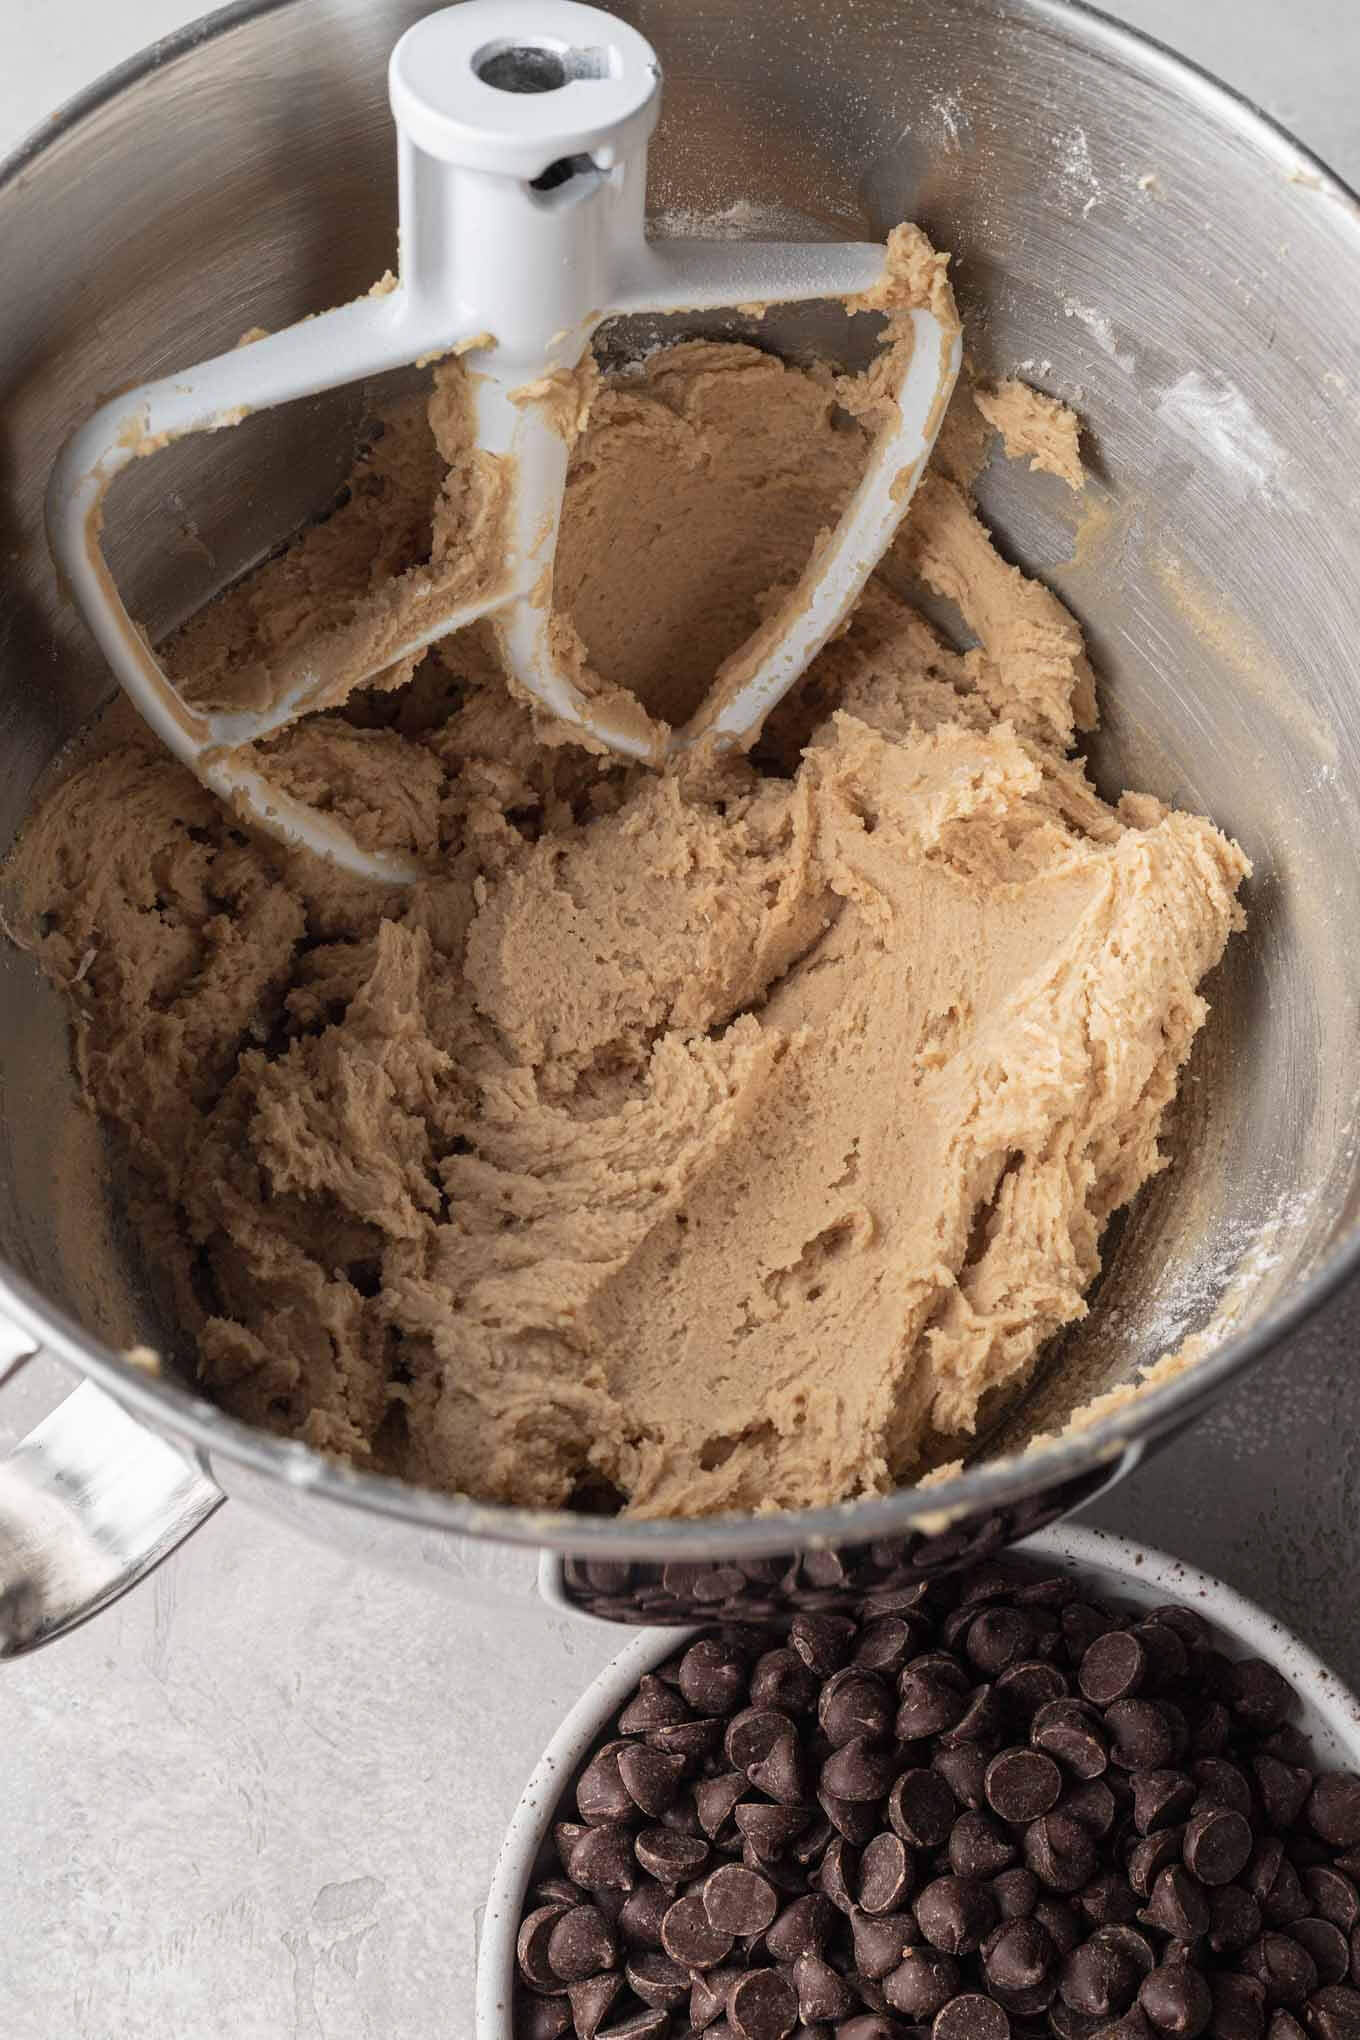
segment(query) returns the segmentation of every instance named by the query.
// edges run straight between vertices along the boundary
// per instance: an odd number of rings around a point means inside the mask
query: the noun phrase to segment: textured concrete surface
[[[61,1646],[7,1670],[0,1680],[0,2032],[31,2040],[470,2040],[476,1917],[500,1835],[524,1777],[562,1711],[612,1649],[607,1637],[520,1609],[467,1613],[349,1564],[230,1507],[144,1589]],[[1093,1513],[1098,1520],[1158,1543],[1221,1575],[1287,1618],[1350,1678],[1360,1680],[1354,1577],[1360,1558],[1360,1463],[1353,1403],[1360,1292],[1352,1292],[1204,1425]],[[1112,9],[1227,77],[1360,182],[1360,123],[1352,87],[1360,55],[1360,21],[1350,0],[1120,0]],[[0,0],[0,153],[98,73],[199,10],[175,0]],[[6,1428],[21,1425],[45,1393],[40,1379],[5,1404]]]

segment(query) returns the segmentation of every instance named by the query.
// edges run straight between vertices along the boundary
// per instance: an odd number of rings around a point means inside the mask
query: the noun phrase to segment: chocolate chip
[[[815,1675],[822,1679],[846,1664],[857,1632],[856,1624],[850,1618],[818,1613],[797,1615],[790,1626],[789,1645]]]
[[[1033,1872],[1023,1865],[1003,1871],[992,1880],[992,1891],[1001,1920],[1027,1918],[1032,1915],[1040,1895],[1040,1886]]]
[[[1012,1665],[1030,1657],[1039,1628],[1030,1612],[1015,1607],[1002,1605],[984,1609],[968,1627],[964,1647],[970,1661],[986,1678],[993,1678]]]
[[[935,2016],[932,2027],[932,2040],[1010,2040],[1010,2022],[1002,2006],[987,1996],[976,1992],[967,1992],[954,1997]]]
[[[957,1802],[945,1779],[932,1770],[914,1768],[903,1772],[893,1785],[888,1796],[887,1813],[890,1826],[910,1846],[927,1849],[937,1848],[947,1841],[957,1810]]]
[[[734,1985],[728,1999],[728,2019],[739,2040],[788,2040],[800,2018],[799,1998],[792,1983],[774,1970],[757,1970],[747,1974]]]
[[[1234,1713],[1256,1733],[1264,1735],[1281,1726],[1293,1710],[1295,1703],[1293,1689],[1273,1665],[1261,1658],[1251,1658],[1230,1663],[1223,1698]]]
[[[1183,1832],[1175,1828],[1166,1828],[1139,1840],[1129,1850],[1126,1867],[1131,1886],[1140,1896],[1148,1897],[1156,1878],[1164,1868],[1181,1860]]]
[[[988,1887],[975,1880],[954,1875],[936,1878],[922,1890],[915,1903],[914,1911],[922,1933],[934,1948],[952,1956],[971,1952],[979,1948],[996,1922],[995,1902]]]
[[[873,1744],[864,1737],[858,1736],[833,1752],[822,1765],[820,1783],[829,1792],[840,1798],[852,1801],[879,1800],[887,1793],[897,1774],[897,1760],[891,1747]]]
[[[573,2025],[578,2040],[594,2040],[604,2019],[623,1987],[622,1979],[614,1974],[601,1974],[575,1982],[569,1986],[567,1994],[571,2007]],[[677,1969],[675,1973],[681,1978],[682,1998],[688,1994],[688,1979],[684,1972]],[[654,1957],[658,1961],[666,1961],[665,1957]]]
[[[721,1738],[723,1726],[721,1720],[699,1719],[662,1726],[648,1731],[644,1739],[649,1747],[684,1758],[688,1765],[695,1768],[716,1748]]]
[[[735,1964],[725,1964],[692,1976],[689,2007],[689,2023],[694,2032],[703,2032],[715,2028],[715,2022],[721,2021],[726,2027],[726,2007],[731,1990],[746,1972],[744,1968]]]
[[[1195,2040],[1209,2024],[1213,2002],[1209,1985],[1199,1971],[1188,1964],[1179,1963],[1156,1967],[1144,1978],[1139,1990],[1138,2002],[1146,2016],[1161,2031],[1175,2036],[1175,2040]]]
[[[986,1813],[965,1810],[957,1820],[951,1833],[948,1849],[950,1867],[958,1876],[987,1879],[1016,1862],[1019,1852],[1015,1839]]]
[[[572,1845],[566,1865],[568,1874],[574,1883],[588,1891],[631,1891],[638,1878],[631,1830],[616,1824],[586,1829]]]
[[[858,1913],[851,1921],[855,1964],[859,1974],[879,1982],[901,1963],[908,1949],[920,1941],[920,1931],[912,1914],[904,1912],[875,1917]]]
[[[1210,1979],[1212,2002],[1209,2030],[1215,2040],[1262,2040],[1265,2027],[1265,1991],[1257,1979],[1239,1974],[1219,1972]]]
[[[628,1745],[615,1742],[599,1752],[584,1769],[577,1783],[576,1794],[577,1806],[582,1822],[592,1825],[630,1818],[635,1814],[634,1802],[620,1773],[619,1758]]]
[[[716,1869],[705,1879],[701,1893],[704,1910],[710,1926],[720,1933],[733,1937],[748,1937],[763,1933],[772,1923],[778,1910],[776,1891],[766,1876],[740,1865],[728,1864]]]
[[[699,1875],[709,1860],[710,1850],[706,1840],[662,1827],[643,1829],[636,1837],[634,1846],[638,1863],[647,1874],[669,1888],[675,1889]]]
[[[1198,1757],[1212,1757],[1220,1755],[1227,1746],[1232,1733],[1232,1721],[1227,1709],[1220,1701],[1212,1700],[1203,1703],[1197,1708],[1191,1728],[1191,1752]]]
[[[899,1966],[883,1979],[883,1991],[889,2005],[913,2021],[929,2021],[959,1991],[960,1973],[957,1963],[949,1956],[932,1948],[914,1948],[908,1950]]]
[[[1067,1787],[1058,1803],[1058,1810],[1074,1819],[1098,1840],[1109,1834],[1115,1823],[1117,1812],[1115,1796],[1104,1779],[1084,1780]]]
[[[655,1675],[642,1675],[637,1693],[619,1716],[619,1727],[627,1735],[639,1735],[656,1728],[690,1720],[690,1710],[676,1692]]]
[[[945,1663],[916,1660],[902,1671],[898,1684],[899,1705],[894,1726],[898,1741],[911,1741],[937,1734],[953,1726],[964,1712],[968,1702],[968,1686],[961,1672]]]
[[[990,1755],[983,1746],[975,1743],[966,1743],[956,1747],[938,1749],[932,1759],[932,1768],[947,1784],[957,1804],[974,1811],[981,1810],[985,1804],[985,1775]]]
[[[636,1807],[653,1818],[659,1818],[674,1799],[685,1770],[685,1760],[650,1748],[643,1744],[634,1744],[618,1753],[618,1771],[627,1792]]]
[[[794,1965],[793,1976],[797,1992],[799,2015],[806,2025],[816,2025],[822,2022],[835,2023],[851,2015],[856,2008],[856,1998],[846,1982],[820,1957],[810,1953],[798,1958]]]
[[[1066,1769],[1080,1779],[1099,1777],[1108,1766],[1108,1747],[1099,1716],[1088,1703],[1068,1698],[1048,1702],[1036,1712],[1031,1725],[1030,1738],[1032,1744],[1056,1758]]]
[[[1131,1771],[1158,1768],[1168,1765],[1176,1753],[1176,1737],[1166,1703],[1136,1698],[1116,1700],[1105,1712],[1104,1721],[1111,1738],[1111,1759]]]
[[[1148,1655],[1138,1637],[1130,1631],[1112,1630],[1095,1639],[1082,1656],[1078,1671],[1078,1684],[1083,1695],[1094,1704],[1104,1707],[1138,1693],[1144,1684],[1148,1670]]]
[[[1103,2018],[1118,2017],[1134,2003],[1143,1978],[1154,1968],[1153,1950],[1145,1937],[1129,1926],[1117,1925],[1100,1928],[1065,1960],[1060,1977],[1060,1992],[1064,2001],[1075,2011]]]
[[[1210,1805],[1194,1813],[1187,1824],[1183,1842],[1183,1856],[1186,1865],[1202,1883],[1218,1886],[1233,1882],[1246,1867],[1252,1855],[1252,1830],[1245,1816],[1232,1808]]]
[[[859,1905],[866,1912],[877,1915],[896,1912],[912,1890],[915,1880],[914,1862],[906,1845],[896,1833],[880,1832],[865,1847],[860,1863],[859,1882]]]
[[[1266,1900],[1274,1887],[1285,1860],[1283,1845],[1279,1837],[1265,1834],[1253,1847],[1242,1881],[1261,1906],[1264,1914]]]
[[[1313,1785],[1313,1774],[1304,1766],[1288,1763],[1266,1751],[1254,1758],[1252,1766],[1258,1793],[1268,1821],[1277,1829],[1293,1828],[1301,1817]]]
[[[864,1670],[851,1666],[833,1675],[824,1686],[818,1704],[819,1724],[829,1743],[837,1749],[858,1737],[881,1742],[894,1723],[895,1711],[893,1699],[883,1682]]]
[[[830,1822],[824,1818],[814,1818],[811,1825],[799,1834],[789,1848],[789,1859],[805,1868],[811,1869],[819,1865],[834,1835]]]
[[[1099,1859],[1096,1844],[1087,1830],[1070,1816],[1056,1812],[1042,1816],[1028,1827],[1024,1839],[1025,1862],[1047,1889],[1066,1894],[1078,1890],[1088,1882],[1098,1866]]]
[[[752,1852],[763,1861],[769,1861],[779,1856],[813,1819],[811,1809],[750,1801],[738,1804],[734,1809],[734,1823]]]
[[[1098,1873],[1077,1895],[1075,1903],[1093,1925],[1128,1924],[1139,1916],[1139,1899],[1126,1878],[1112,1868]]]
[[[1255,1898],[1240,1885],[1232,1884],[1209,1891],[1209,1945],[1216,1954],[1236,1954],[1257,1937],[1262,1927],[1262,1914]]]
[[[1025,1918],[1003,1922],[988,1938],[983,1950],[983,1964],[988,1984],[1005,2000],[1033,1991],[1048,1980],[1057,1965],[1057,1951],[1050,1935],[1035,1919]]]
[[[1307,1916],[1308,1902],[1304,1895],[1297,1870],[1287,1856],[1279,1864],[1276,1876],[1262,1903],[1262,1910],[1267,1923],[1273,1926],[1292,1927],[1293,1923]]]
[[[1196,1783],[1186,1774],[1170,1769],[1136,1770],[1132,1775],[1134,1825],[1142,1835],[1182,1822],[1190,1811],[1197,1795]]]
[[[669,2024],[668,2015],[663,2009],[642,2008],[598,2035],[598,2040],[663,2040]]]
[[[727,1728],[724,1745],[729,1764],[745,1774],[750,1782],[778,1802],[795,1804],[803,1800],[803,1774],[796,1729],[790,1717],[776,1709],[751,1708],[735,1716]]]
[[[1304,1869],[1301,1874],[1301,1883],[1316,1915],[1329,1921],[1348,1932],[1360,1921],[1360,1895],[1351,1879],[1336,1869],[1328,1866],[1317,1866]]]
[[[836,2040],[908,2040],[908,2036],[899,2021],[884,2014],[873,2012],[862,2014],[846,2021],[836,2027]]]
[[[563,1913],[553,1924],[547,1943],[547,1963],[554,1975],[564,1984],[583,1979],[612,1968],[617,1960],[617,1948],[613,1929],[598,1908],[590,1905],[578,1905]]]
[[[519,1970],[525,1981],[537,1990],[551,1992],[560,1989],[561,1979],[549,1964],[548,1949],[552,1929],[569,1908],[559,1903],[554,1903],[539,1908],[527,1915],[521,1924],[517,1935],[516,1950]]]
[[[853,1663],[865,1669],[885,1673],[897,1673],[912,1650],[913,1628],[903,1616],[885,1613],[864,1624],[860,1632],[853,1654]]]
[[[1061,1797],[1064,1782],[1062,1773],[1054,1758],[1039,1749],[1016,1747],[1000,1752],[989,1761],[984,1781],[984,1791],[990,1805],[1002,1820],[1016,1824],[1024,1824],[1051,1810]]]
[[[816,1706],[820,1690],[817,1678],[798,1654],[787,1646],[766,1651],[758,1658],[750,1676],[750,1697],[753,1706],[760,1709],[772,1709],[791,1715],[811,1712]]]
[[[626,1961],[624,1974],[630,1989],[648,2006],[675,2010],[685,2003],[690,1993],[691,1983],[689,1972],[663,1953],[644,1951]]]
[[[1201,1799],[1206,1803],[1216,1803],[1249,1817],[1252,1811],[1252,1794],[1247,1778],[1237,1765],[1223,1758],[1202,1758],[1192,1766],[1192,1774],[1198,1787]]]
[[[1335,1848],[1348,1849],[1360,1843],[1360,1777],[1337,1773],[1325,1773],[1317,1778],[1307,1801],[1306,1818],[1311,1829],[1322,1840]]]
[[[727,1641],[719,1638],[699,1638],[681,1657],[677,1675],[680,1693],[697,1713],[704,1716],[730,1715],[741,1705],[748,1692],[748,1666],[743,1654]]]
[[[560,2040],[573,2022],[566,1997],[551,1998],[525,1995],[517,1996],[514,2013],[514,2040]]]
[[[1305,2008],[1304,2023],[1317,2040],[1360,2040],[1360,1992],[1345,1985],[1327,1985],[1318,1990]]]
[[[734,1936],[715,1927],[709,1920],[704,1898],[701,1894],[691,1893],[675,1901],[663,1918],[661,1931],[663,1952],[688,1969],[699,1970],[711,1968],[724,1961],[732,1949]]]
[[[857,1901],[852,1886],[857,1884],[858,1866],[858,1851],[842,1837],[836,1836],[828,1847],[818,1871],[819,1886],[824,1896],[841,1911],[851,1915],[855,1910]]]
[[[1268,1931],[1242,1953],[1241,1967],[1244,1972],[1257,1978],[1264,1987],[1267,2006],[1299,2006],[1317,1987],[1319,1979],[1313,1959],[1304,1946],[1290,1936]]]
[[[748,1791],[748,1781],[744,1773],[731,1771],[698,1781],[694,1789],[694,1803],[699,1824],[703,1832],[712,1840],[718,1838],[731,1821],[736,1807]]]
[[[630,1944],[656,1948],[661,1946],[661,1927],[663,1918],[673,1901],[673,1895],[655,1881],[643,1880],[625,1898],[616,1923],[621,1937]]]
[[[824,1785],[819,1783],[816,1797],[828,1821],[835,1831],[854,1844],[863,1846],[880,1828],[880,1813],[877,1801],[862,1801],[848,1800],[828,1791]]]
[[[1351,1963],[1350,1943],[1342,1929],[1326,1919],[1306,1916],[1293,1922],[1289,1929],[1291,1935],[1308,1953],[1314,1964],[1319,1984],[1339,1983],[1348,1980]]]
[[[1131,1633],[1142,1643],[1148,1662],[1148,1684],[1154,1688],[1166,1686],[1185,1677],[1189,1664],[1189,1654],[1185,1640],[1172,1625],[1153,1617],[1134,1625]]]
[[[1147,1907],[1140,1918],[1181,1942],[1194,1943],[1208,1932],[1211,1918],[1208,1896],[1199,1880],[1183,1866],[1174,1864],[1159,1872],[1153,1884]]]
[[[766,1932],[765,1943],[769,1955],[777,1962],[790,1962],[805,1953],[821,1954],[829,1943],[837,1922],[835,1910],[821,1893],[806,1893],[784,1908]]]
[[[1303,2026],[1288,2012],[1282,2009],[1278,2009],[1270,2015],[1267,2029],[1267,2040],[1305,2040],[1305,2032]]]
[[[983,1744],[990,1752],[1005,1733],[1007,1725],[1004,1704],[993,1685],[986,1684],[973,1689],[963,1712],[952,1727],[942,1732],[941,1743],[946,1747],[968,1744]]]
[[[1057,1665],[1041,1659],[1030,1659],[1008,1666],[997,1678],[998,1694],[1020,1724],[1028,1724],[1040,1706],[1069,1694],[1068,1681]]]

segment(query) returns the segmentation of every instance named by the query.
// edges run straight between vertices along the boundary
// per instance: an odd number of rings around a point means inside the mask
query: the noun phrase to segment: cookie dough
[[[1027,459],[1031,470],[1052,474],[1076,491],[1083,487],[1079,422],[1070,408],[1017,380],[1011,378],[991,388],[980,388],[976,393],[976,406],[988,423],[1002,436],[1008,458]]]
[[[1237,925],[1245,858],[1211,824],[1136,793],[1107,805],[1070,752],[1096,705],[1079,629],[1054,596],[1001,559],[967,494],[978,414],[959,412],[884,571],[751,752],[666,776],[591,754],[509,695],[484,636],[472,631],[273,741],[270,768],[290,789],[339,808],[366,840],[418,850],[432,874],[408,890],[379,889],[252,835],[118,707],[93,759],[58,783],[32,820],[9,872],[9,916],[70,999],[76,1069],[105,1126],[145,1256],[191,1340],[201,1385],[234,1413],[354,1462],[489,1499],[682,1515],[814,1504],[881,1490],[958,1451],[1028,1377],[1046,1339],[1083,1314],[1106,1220],[1163,1164],[1157,1136],[1206,1004],[1198,988]],[[859,473],[866,437],[842,382],[739,343],[687,343],[595,389],[573,454],[558,583],[559,619],[604,685],[631,690],[651,714],[680,717],[793,579]],[[255,697],[320,620],[345,629],[393,576],[456,570],[456,532],[497,517],[495,487],[458,442],[459,368],[444,365],[432,401],[393,413],[336,514],[213,606],[169,650],[179,681],[199,699]],[[952,643],[915,606],[922,587],[955,606],[964,627]]]

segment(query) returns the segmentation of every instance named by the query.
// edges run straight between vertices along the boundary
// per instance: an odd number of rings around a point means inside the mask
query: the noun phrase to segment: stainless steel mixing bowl
[[[118,1353],[140,1335],[175,1353],[173,1329],[155,1324],[103,1174],[97,1131],[74,1102],[61,1005],[18,950],[0,954],[0,1300],[15,1355],[41,1347],[90,1377],[0,1471],[0,1604],[10,1652],[55,1634],[138,1576],[229,1491],[380,1559],[498,1588],[516,1552],[555,1548],[565,1598],[623,1620],[825,1601],[950,1563],[1063,1511],[1185,1422],[1320,1300],[1358,1258],[1357,1070],[1360,1057],[1360,707],[1356,684],[1360,542],[1360,217],[1355,200],[1288,138],[1204,77],[1094,13],[1053,0],[790,0],[775,13],[731,0],[633,0],[627,12],[661,50],[668,92],[651,185],[658,230],[874,236],[911,215],[949,249],[981,372],[1016,371],[1081,405],[1095,483],[1082,513],[1059,485],[993,468],[981,498],[1004,547],[1047,575],[1083,619],[1103,678],[1104,725],[1090,752],[1104,790],[1136,786],[1213,815],[1251,854],[1250,928],[1220,969],[1170,1140],[1174,1161],[1123,1221],[1091,1311],[993,1442],[998,1449],[1200,1333],[1208,1356],[1181,1377],[1063,1445],[978,1467],[945,1485],[807,1515],[648,1525],[482,1506],[351,1473],[230,1421],[173,1379],[139,1375]],[[99,395],[359,292],[393,260],[394,178],[383,63],[422,0],[288,0],[231,7],[124,69],[53,121],[0,175],[0,239],[11,284],[1,311],[0,844],[20,826],[38,777],[105,699],[108,679],[54,582],[41,529],[45,478],[59,442]],[[150,462],[120,528],[117,568],[141,617],[165,627],[293,525],[344,470],[345,434],[304,415],[261,444],[232,432],[176,472]],[[212,483],[182,543],[190,490]]]

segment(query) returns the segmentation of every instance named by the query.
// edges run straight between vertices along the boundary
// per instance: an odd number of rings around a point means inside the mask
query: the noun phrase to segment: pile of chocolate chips
[[[586,1766],[552,1833],[559,1867],[537,1881],[519,1932],[516,2040],[959,2040],[1360,2040],[1360,1777],[1316,1772],[1291,1717],[1295,1695],[1269,1662],[1228,1659],[1199,1615],[1181,1606],[1121,1614],[1088,1598],[1079,1579],[1006,1561],[877,1597],[856,1620],[822,1611],[797,1615],[786,1632],[733,1628],[704,1635],[643,1680]]]

